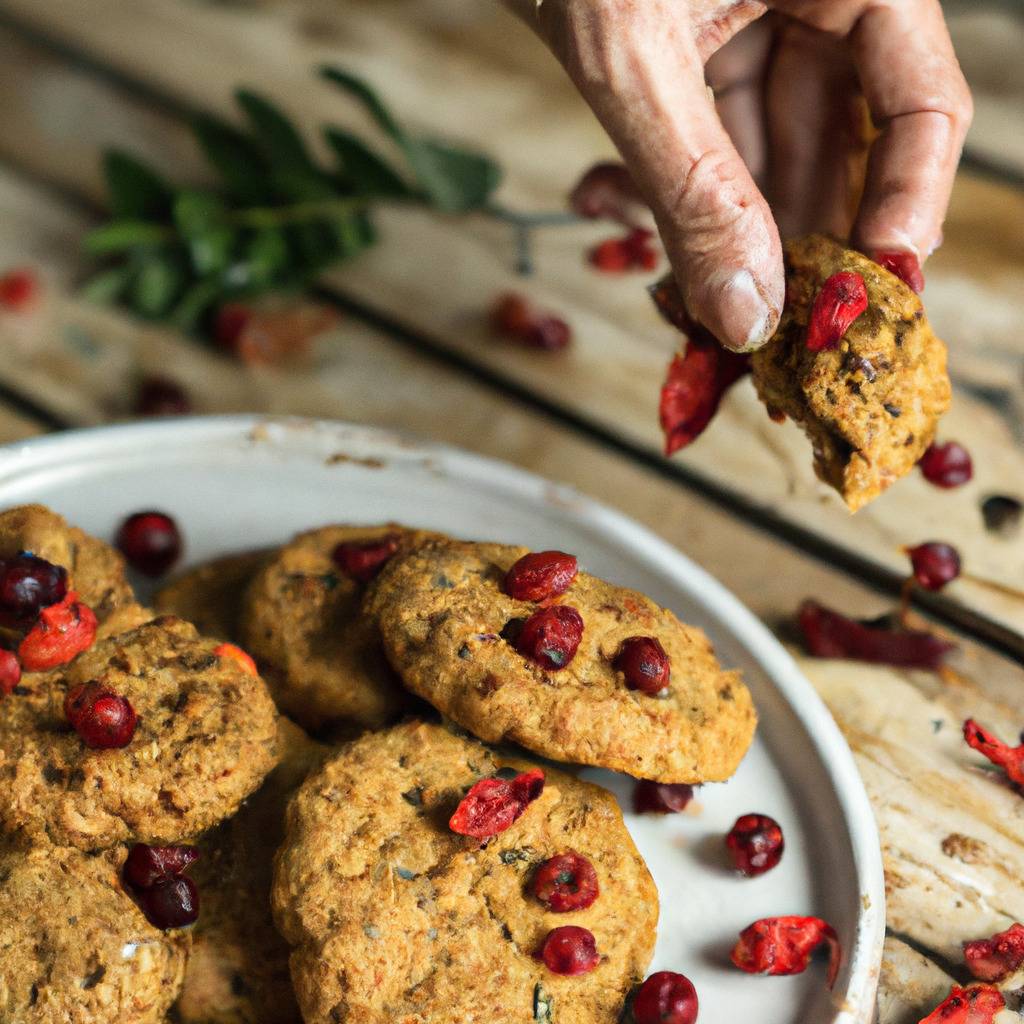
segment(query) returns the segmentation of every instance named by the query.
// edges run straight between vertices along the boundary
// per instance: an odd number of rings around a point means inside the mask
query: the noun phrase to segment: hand
[[[767,4],[745,0],[540,0],[508,0],[551,47],[617,146],[655,218],[690,314],[733,350],[748,351],[762,346],[775,330],[785,295],[780,236],[822,229],[847,237],[865,252],[910,252],[923,261],[937,245],[959,155],[972,113],[971,98],[953,52],[938,0],[774,0]],[[870,145],[863,196],[854,208],[858,154],[866,152],[867,127],[861,95],[879,132]]]

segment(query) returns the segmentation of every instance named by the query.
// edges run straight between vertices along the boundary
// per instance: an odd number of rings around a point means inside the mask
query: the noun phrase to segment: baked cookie
[[[230,657],[215,655],[216,641],[201,638],[191,624],[164,616],[99,642],[63,669],[26,675],[13,695],[0,700],[0,830],[21,835],[34,844],[54,843],[92,851],[132,840],[163,846],[196,836],[234,812],[276,763],[276,712],[263,681]],[[118,749],[90,749],[68,725],[63,705],[69,689],[92,682],[128,700],[139,717],[131,742]]]
[[[938,419],[950,405],[951,389],[946,369],[946,348],[932,331],[918,296],[893,273],[825,236],[813,235],[786,244],[787,302],[775,337],[751,357],[753,378],[759,395],[774,416],[788,415],[802,427],[812,442],[817,476],[837,490],[853,512],[869,502],[915,465],[935,437]],[[851,324],[835,348],[814,352],[807,348],[806,337],[811,308],[826,279],[843,270],[862,275],[868,295],[868,308]]]
[[[640,980],[653,952],[658,912],[657,893],[649,873],[626,830],[614,798],[602,788],[550,769],[541,794],[508,829],[485,843],[452,832],[447,822],[469,786],[505,768],[523,772],[536,765],[503,756],[435,725],[411,722],[354,741],[303,784],[289,806],[285,841],[277,857],[274,887],[274,914],[285,938],[295,947],[291,961],[293,981],[306,1024],[449,1024],[481,1020],[493,1024],[593,1024],[618,1021],[627,992]],[[539,865],[569,850],[585,856],[595,868],[600,895],[588,908],[554,914],[531,891]],[[568,924],[591,930],[601,959],[589,973],[570,976],[555,974],[533,955],[551,930]]]
[[[80,600],[91,608],[101,622],[117,607],[135,600],[126,577],[123,557],[111,546],[68,524],[61,516],[42,505],[33,504],[12,508],[0,513],[0,558],[8,558],[27,551],[67,569],[69,589],[77,592]]]
[[[161,931],[152,926],[121,886],[119,874],[125,855],[123,848],[92,857],[73,849],[51,847],[0,853],[0,1021],[18,1024],[161,1024],[182,983],[189,940],[185,930]]]
[[[730,778],[750,744],[757,721],[750,695],[737,673],[722,669],[706,636],[644,596],[580,572],[556,603],[576,609],[584,626],[576,655],[561,668],[546,668],[518,652],[513,633],[539,605],[507,596],[504,580],[508,569],[528,552],[521,547],[441,541],[428,544],[386,566],[367,595],[364,610],[376,620],[387,655],[407,686],[463,727],[488,742],[513,741],[548,758],[609,768],[660,782],[689,783]],[[669,687],[657,696],[627,687],[622,673],[613,663],[627,637],[655,637],[671,661]]]
[[[247,587],[261,566],[268,560],[269,552],[256,551],[222,557],[202,564],[182,574],[158,591],[154,598],[154,607],[159,613],[175,615],[194,624],[203,635],[238,641],[243,598]]]
[[[270,902],[273,856],[283,836],[284,815],[287,801],[309,772],[320,764],[329,749],[315,742],[283,716],[279,721],[280,764],[233,818],[214,829],[200,843],[201,856],[190,872],[201,892],[201,915],[192,932],[192,945],[182,990],[174,1009],[178,1024],[302,1024],[287,965],[289,949],[273,925]]]
[[[328,526],[300,534],[277,552],[255,577],[246,592],[241,628],[241,643],[257,660],[279,707],[311,732],[342,721],[373,728],[398,718],[411,702],[385,661],[373,624],[360,613],[365,583],[382,562],[367,562],[362,580],[340,566],[333,556],[339,545],[375,545],[385,544],[381,555],[408,549],[435,535],[392,524],[366,527]]]

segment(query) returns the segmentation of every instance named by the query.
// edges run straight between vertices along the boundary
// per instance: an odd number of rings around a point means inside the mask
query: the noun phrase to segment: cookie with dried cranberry
[[[190,623],[163,616],[98,642],[68,665],[52,672],[26,674],[16,692],[0,701],[0,829],[39,844],[52,843],[91,851],[133,840],[164,846],[194,837],[232,814],[276,764],[276,711],[263,681],[232,657],[216,654],[217,641],[200,637]]]
[[[411,703],[383,656],[374,625],[360,613],[366,584],[388,559],[436,535],[391,524],[380,526],[327,526],[301,534],[279,550],[256,575],[246,593],[241,625],[241,643],[257,660],[280,708],[311,732],[343,722],[374,728],[398,718]]]
[[[325,757],[329,749],[314,741],[283,716],[279,721],[280,764],[236,815],[205,836],[199,844],[201,855],[190,871],[201,893],[201,914],[192,932],[192,945],[182,990],[174,1009],[178,1024],[302,1024],[289,973],[289,948],[275,928],[271,917],[270,896],[274,854],[282,839],[286,803],[303,780]]]
[[[0,855],[0,1020],[14,1024],[161,1024],[181,985],[190,940],[183,930],[160,931],[149,923],[121,885],[119,873],[126,852],[121,848],[93,857],[72,849],[51,847],[27,850],[9,850]]]
[[[657,893],[649,873],[626,830],[615,799],[603,788],[513,757],[505,757],[472,740],[435,725],[411,722],[363,737],[342,750],[304,783],[288,807],[285,841],[278,854],[274,886],[274,913],[283,935],[294,948],[291,961],[293,981],[306,1024],[417,1022],[421,1024],[476,1020],[496,1024],[520,1024],[540,1020],[577,1024],[618,1021],[626,994],[642,976],[653,952],[658,913]],[[502,778],[528,772],[532,782],[517,816],[487,842],[453,831],[449,822],[468,828],[458,808],[472,786],[500,791]],[[580,908],[556,911],[542,874],[549,859],[568,853],[590,865],[594,879]],[[554,930],[567,926],[587,956],[578,975],[558,974],[536,955]],[[571,889],[573,880],[556,876],[547,881]]]
[[[365,609],[377,622],[386,653],[407,686],[460,725],[487,742],[513,741],[548,758],[608,768],[668,784],[718,781],[731,777],[751,742],[757,720],[751,698],[738,673],[722,669],[706,636],[641,594],[611,584],[581,571],[560,578],[557,563],[545,570],[542,558],[516,546],[448,542],[433,542],[387,565],[366,597]],[[516,583],[506,580],[510,569],[522,559],[527,571],[516,570]],[[555,588],[545,597],[545,572]]]
[[[775,337],[751,357],[753,379],[762,400],[775,415],[787,415],[803,428],[813,446],[815,471],[822,480],[837,490],[853,512],[865,505],[914,467],[934,438],[939,417],[948,409],[951,397],[944,344],[931,329],[919,297],[903,281],[868,258],[823,235],[812,235],[786,244],[787,302]],[[867,290],[867,307],[850,325],[834,347],[812,352],[807,345],[808,324],[816,298],[831,276],[845,271],[860,275]]]
[[[269,558],[269,552],[256,551],[222,557],[202,564],[180,575],[158,591],[154,598],[154,607],[159,613],[175,615],[194,624],[203,635],[234,641],[238,641],[243,599],[247,587],[257,572]]]

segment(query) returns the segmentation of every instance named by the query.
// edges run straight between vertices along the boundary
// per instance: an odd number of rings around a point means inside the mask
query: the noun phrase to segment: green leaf
[[[249,281],[255,286],[271,281],[278,272],[288,264],[290,252],[284,232],[275,228],[266,228],[256,232],[245,247],[244,254]]]
[[[330,127],[324,130],[325,139],[338,157],[341,172],[347,184],[352,186],[358,195],[390,197],[410,197],[414,195],[414,191],[397,172],[353,134],[341,129]]]
[[[340,68],[331,66],[321,66],[320,75],[359,101],[382,130],[394,140],[404,145],[408,136],[395,120],[386,106],[373,89],[359,78]]]
[[[86,301],[99,305],[111,304],[123,294],[136,269],[128,263],[99,272],[85,282],[79,290],[80,297]]]
[[[175,221],[188,244],[190,257],[197,275],[201,277],[223,270],[228,263],[236,240],[236,232],[224,222],[225,206],[219,199],[211,194],[194,190],[182,190],[175,199],[173,212]]]
[[[271,200],[272,196],[266,182],[267,166],[261,150],[248,136],[221,120],[207,115],[202,115],[193,122],[193,130],[206,158],[219,173],[229,194],[243,203],[257,204]]]
[[[293,230],[293,236],[296,242],[300,264],[294,269],[308,279],[314,276],[337,261],[343,254],[338,237],[331,223],[321,220],[296,226]]]
[[[245,112],[253,126],[257,138],[262,146],[268,161],[275,167],[298,172],[317,173],[317,169],[302,138],[292,123],[278,108],[259,95],[244,89],[239,89],[234,96]]]
[[[158,318],[165,314],[177,298],[184,284],[185,274],[178,257],[170,251],[154,255],[141,264],[130,289],[130,304],[135,311],[148,318]]]
[[[219,299],[222,289],[221,282],[217,280],[207,280],[197,282],[188,288],[170,314],[171,321],[182,331],[191,331],[195,329],[207,309]]]
[[[138,220],[115,220],[88,233],[83,240],[83,246],[86,252],[96,256],[126,250],[139,246],[157,245],[166,241],[170,230],[164,225]]]
[[[497,164],[487,156],[453,147],[433,140],[419,139],[414,141],[408,153],[416,178],[435,206],[445,212],[462,212],[479,208],[486,202],[501,181],[501,171]]]
[[[157,173],[130,155],[118,150],[108,150],[103,156],[103,170],[113,212],[120,219],[163,219],[168,213],[172,197],[172,191]]]
[[[328,178],[317,169],[312,172],[296,171],[278,171],[272,173],[271,178],[275,191],[294,202],[314,202],[336,198],[337,191]]]

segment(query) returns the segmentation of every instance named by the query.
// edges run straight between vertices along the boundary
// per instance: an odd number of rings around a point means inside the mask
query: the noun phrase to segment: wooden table
[[[384,214],[381,246],[324,279],[324,294],[344,312],[340,326],[318,340],[311,363],[289,368],[247,368],[188,339],[80,301],[78,239],[101,215],[99,151],[112,143],[142,153],[180,180],[207,174],[183,125],[190,111],[207,109],[231,116],[231,89],[247,83],[270,95],[308,128],[329,120],[363,129],[356,111],[309,73],[321,61],[345,64],[372,80],[414,124],[483,141],[507,168],[501,201],[527,211],[557,208],[578,172],[609,151],[608,143],[538,44],[500,10],[465,0],[332,0],[224,2],[167,0],[0,0],[0,267],[32,262],[47,276],[46,302],[33,316],[0,320],[0,440],[127,417],[140,374],[159,372],[182,382],[199,412],[247,410],[327,416],[401,428],[517,463],[614,504],[656,530],[715,574],[771,625],[783,624],[806,595],[865,617],[891,608],[906,568],[900,546],[928,539],[947,539],[964,555],[965,577],[918,607],[961,645],[948,677],[802,658],[803,667],[833,711],[854,750],[878,818],[887,873],[889,938],[881,979],[882,1024],[914,1024],[963,975],[959,944],[1024,919],[1024,799],[981,767],[958,735],[962,718],[973,714],[1009,738],[1020,732],[1024,650],[1024,534],[1002,538],[983,529],[979,505],[992,492],[1024,496],[1024,191],[969,170],[959,178],[941,252],[929,263],[928,312],[950,344],[957,399],[941,431],[971,448],[976,480],[957,491],[938,492],[914,474],[853,519],[813,478],[808,447],[796,428],[771,425],[746,382],[736,388],[705,438],[671,463],[660,457],[655,405],[660,378],[676,337],[655,317],[637,277],[601,278],[583,264],[581,251],[608,229],[582,224],[537,235],[537,274],[525,281],[515,276],[514,235],[508,226],[487,218],[445,219],[414,210]],[[512,286],[564,314],[575,328],[574,348],[556,356],[501,346],[486,332],[485,309],[495,294]],[[978,98],[985,130],[972,142],[975,166],[1024,156],[998,143],[1012,107],[986,94]],[[959,29],[968,37],[1011,39],[1017,23],[967,10]]]

